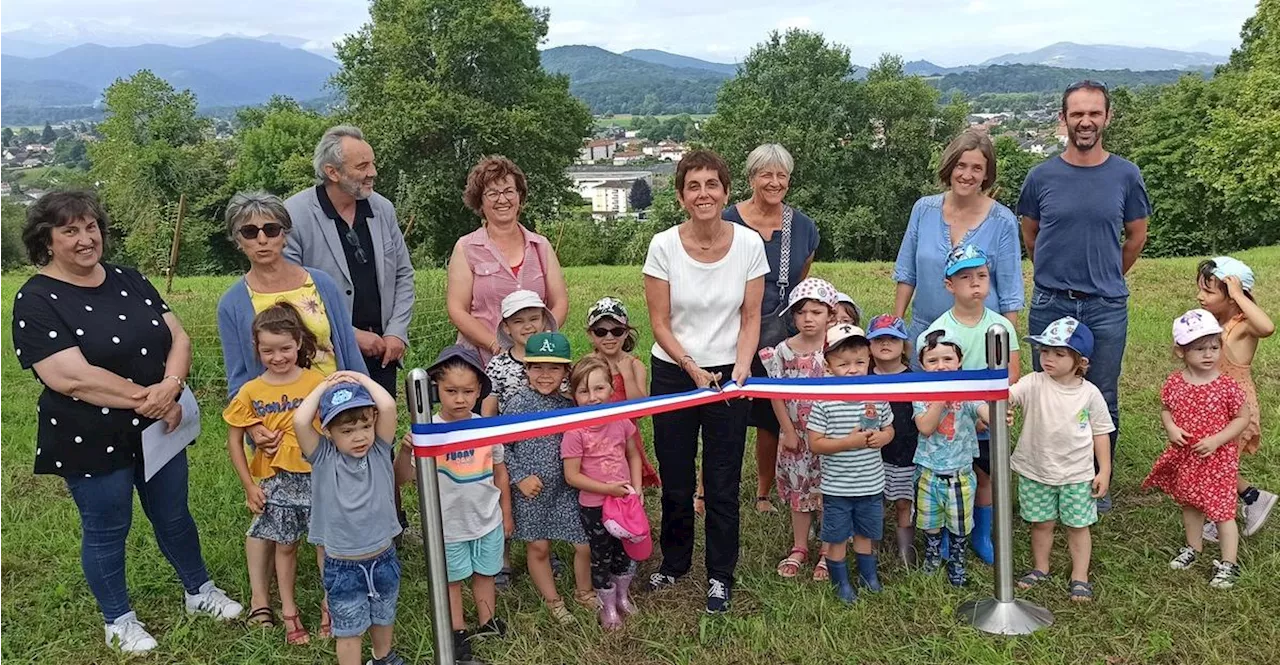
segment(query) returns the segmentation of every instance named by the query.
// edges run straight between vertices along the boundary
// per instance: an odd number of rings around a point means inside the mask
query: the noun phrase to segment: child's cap
[[[1090,358],[1094,347],[1094,337],[1091,331],[1086,325],[1072,317],[1063,317],[1050,323],[1041,334],[1028,336],[1024,339],[1035,344],[1051,347],[1064,347],[1072,349],[1085,358]]]
[[[376,406],[369,391],[362,385],[352,382],[342,382],[329,387],[322,395],[320,402],[320,418],[322,427],[326,427],[338,414],[351,409],[372,406]]]
[[[787,308],[781,312],[779,316],[790,314],[795,305],[803,300],[808,299],[816,300],[834,308],[837,303],[837,291],[833,285],[825,280],[818,278],[807,278],[795,286],[789,296]]]
[[[988,262],[987,254],[978,246],[971,244],[966,244],[953,249],[947,257],[945,269],[945,277],[951,277],[961,270],[985,266]]]
[[[1223,329],[1213,315],[1204,309],[1194,309],[1187,312],[1174,321],[1172,328],[1174,342],[1180,346],[1185,346],[1203,337],[1222,333]]]
[[[861,321],[863,317],[863,310],[853,298],[847,294],[841,292],[837,294],[837,304],[842,303],[849,304],[853,309],[858,320]]]
[[[554,316],[538,294],[529,290],[517,290],[506,296],[501,303],[501,316],[504,320],[523,310],[532,308],[541,309],[543,313],[544,324],[549,331],[558,331],[558,324]],[[514,342],[503,326],[499,325],[496,332],[497,339],[501,348],[509,348],[513,346]]]
[[[961,344],[956,336],[950,330],[940,327],[934,327],[927,330],[917,337],[915,348],[922,354],[928,347],[927,341],[929,336],[938,332],[943,332],[942,336],[938,339],[935,345],[950,344],[962,349]]]
[[[452,360],[461,360],[473,369],[479,377],[480,385],[480,394],[479,399],[484,399],[492,390],[492,384],[481,363],[477,352],[473,349],[463,345],[456,344],[444,348],[431,366],[426,369],[429,374]]]
[[[611,318],[625,326],[630,324],[628,314],[624,304],[619,299],[606,296],[597,301],[590,309],[587,316],[587,327],[591,327],[601,320]]]
[[[525,351],[525,363],[549,363],[572,364],[569,340],[562,334],[557,332],[545,332],[532,335],[526,344]]]
[[[622,497],[606,496],[602,508],[602,523],[609,534],[621,541],[624,550],[628,557],[635,561],[642,561],[648,559],[652,553],[653,546],[649,521],[637,494],[630,494]]]
[[[885,314],[874,317],[869,323],[866,335],[868,339],[873,339],[881,337],[891,337],[903,340],[908,339],[905,322],[899,317],[888,314]]]
[[[866,339],[866,334],[862,328],[848,324],[839,324],[828,329],[826,336],[826,341],[825,348],[829,349],[848,339],[858,337]]]
[[[1228,275],[1238,278],[1244,291],[1252,291],[1255,283],[1253,270],[1240,260],[1226,256],[1220,256],[1212,259],[1214,266],[1212,270],[1213,276],[1223,281]]]

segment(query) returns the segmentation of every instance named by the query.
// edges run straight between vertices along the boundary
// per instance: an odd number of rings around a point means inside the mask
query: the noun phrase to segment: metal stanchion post
[[[434,639],[435,663],[439,665],[456,665],[454,650],[442,520],[436,462],[433,457],[420,457],[416,461],[416,477],[423,536],[423,544],[427,567]],[[406,396],[412,424],[424,424],[432,422],[433,398],[428,374],[424,369],[415,368],[406,375]]]
[[[962,603],[957,612],[965,621],[985,632],[1008,635],[1028,634],[1053,623],[1053,615],[1046,609],[1014,597],[1012,535],[1013,502],[1010,463],[1010,433],[1007,420],[1008,399],[988,402],[990,414],[991,477],[994,499],[995,597]],[[987,368],[995,370],[1008,369],[1009,353],[1009,333],[1003,325],[993,325],[986,333]]]

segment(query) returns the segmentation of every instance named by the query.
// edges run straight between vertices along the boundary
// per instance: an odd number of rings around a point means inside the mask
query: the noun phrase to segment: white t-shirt
[[[1065,386],[1055,381],[1043,372],[1036,372],[1024,376],[1010,388],[1010,404],[1023,407],[1024,422],[1017,446],[1011,456],[1011,468],[1021,475],[1044,484],[1058,486],[1092,481],[1095,474],[1093,464],[1093,436],[1110,433],[1115,430],[1105,401],[1096,385],[1084,380],[1074,386]]]
[[[651,241],[642,274],[668,282],[670,289],[671,330],[686,352],[700,367],[714,367],[735,364],[737,357],[737,343],[741,320],[741,312],[747,281],[767,275],[770,270],[759,233],[744,226],[731,224],[734,235],[729,251],[723,258],[712,263],[702,263],[691,258],[681,243],[678,227],[672,227],[655,235]],[[652,350],[654,356],[671,363],[678,363],[655,343]]]

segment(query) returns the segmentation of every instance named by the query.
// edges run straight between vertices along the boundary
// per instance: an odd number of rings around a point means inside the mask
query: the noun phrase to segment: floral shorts
[[[307,531],[309,523],[311,492],[311,474],[277,471],[273,476],[260,481],[259,485],[266,495],[266,502],[263,513],[254,516],[246,535],[250,537],[285,544],[291,544],[299,541]]]

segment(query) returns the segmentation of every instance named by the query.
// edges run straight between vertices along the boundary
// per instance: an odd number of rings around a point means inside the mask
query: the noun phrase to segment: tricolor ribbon
[[[730,382],[719,391],[704,389],[625,401],[527,414],[499,416],[446,423],[413,424],[412,431],[416,457],[430,457],[487,445],[503,444],[626,419],[633,419],[735,398],[798,399],[817,401],[994,401],[1008,398],[1008,370],[963,370],[950,372],[904,373],[895,375],[782,379],[752,378],[743,386]]]

